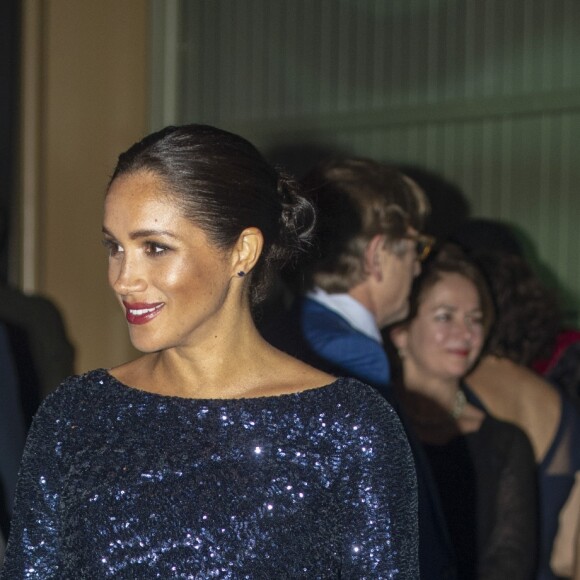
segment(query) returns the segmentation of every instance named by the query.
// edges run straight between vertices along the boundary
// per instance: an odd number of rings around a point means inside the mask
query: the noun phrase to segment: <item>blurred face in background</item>
[[[440,379],[446,381],[457,381],[463,377],[475,363],[482,349],[485,336],[480,296],[476,287],[468,278],[456,273],[443,273],[436,283],[421,294],[417,314],[409,324],[392,330],[392,340],[402,354],[405,376],[411,375],[415,381],[422,380]]]

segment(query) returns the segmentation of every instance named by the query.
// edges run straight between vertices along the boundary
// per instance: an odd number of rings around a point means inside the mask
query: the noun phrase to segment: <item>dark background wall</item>
[[[20,0],[1,0],[0,5],[0,283],[6,283],[8,275],[8,246],[10,217],[13,211],[13,203],[15,199],[15,194],[17,170],[17,148],[19,80],[20,11]]]

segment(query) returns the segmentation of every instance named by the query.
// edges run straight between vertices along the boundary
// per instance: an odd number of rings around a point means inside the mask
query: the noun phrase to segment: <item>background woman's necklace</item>
[[[459,418],[463,413],[467,403],[467,400],[465,394],[462,389],[458,389],[456,393],[454,398],[454,402],[452,408],[450,412],[451,417],[455,420],[459,419]]]
[[[436,417],[422,416],[411,413],[407,413],[411,420],[418,425],[426,427],[437,428],[443,428],[448,427],[450,423],[458,420],[463,413],[467,404],[467,400],[464,392],[460,388],[455,392],[453,403],[450,410],[448,412],[448,416],[440,417]]]

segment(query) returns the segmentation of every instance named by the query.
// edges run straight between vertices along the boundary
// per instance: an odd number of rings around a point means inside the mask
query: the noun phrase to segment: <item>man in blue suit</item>
[[[298,323],[299,329],[290,336],[285,335],[280,346],[335,374],[354,376],[387,394],[390,377],[389,363],[382,344],[380,329],[407,316],[408,297],[413,279],[419,271],[419,257],[426,253],[428,238],[418,233],[428,210],[428,204],[422,191],[395,169],[367,159],[348,158],[326,162],[316,167],[303,181],[304,191],[310,194],[317,208],[316,245],[302,270],[307,292],[296,304],[290,317],[292,324]],[[294,346],[287,348],[283,341]]]
[[[301,265],[301,278],[307,287],[304,295],[296,301],[284,323],[266,337],[283,350],[335,375],[352,376],[375,387],[396,407],[396,398],[390,385],[390,366],[381,338],[381,329],[405,317],[408,311],[408,298],[413,280],[420,270],[420,262],[428,253],[433,240],[419,233],[428,210],[426,197],[416,184],[395,169],[370,160],[352,158],[328,161],[316,167],[303,181],[304,191],[310,195],[317,209],[316,244],[306,263]],[[436,580],[456,577],[453,553],[429,469],[420,447],[410,435],[410,441],[415,457],[419,487],[419,509],[421,577]]]

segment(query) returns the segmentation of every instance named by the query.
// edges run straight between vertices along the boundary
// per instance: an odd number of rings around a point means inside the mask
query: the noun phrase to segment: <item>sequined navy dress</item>
[[[122,385],[103,369],[69,379],[45,401],[32,426],[24,457],[2,579],[171,579],[418,578],[417,556],[416,487],[413,463],[406,439],[395,413],[374,390],[352,379],[339,379],[326,387],[277,397],[237,399],[190,399],[157,395]]]

